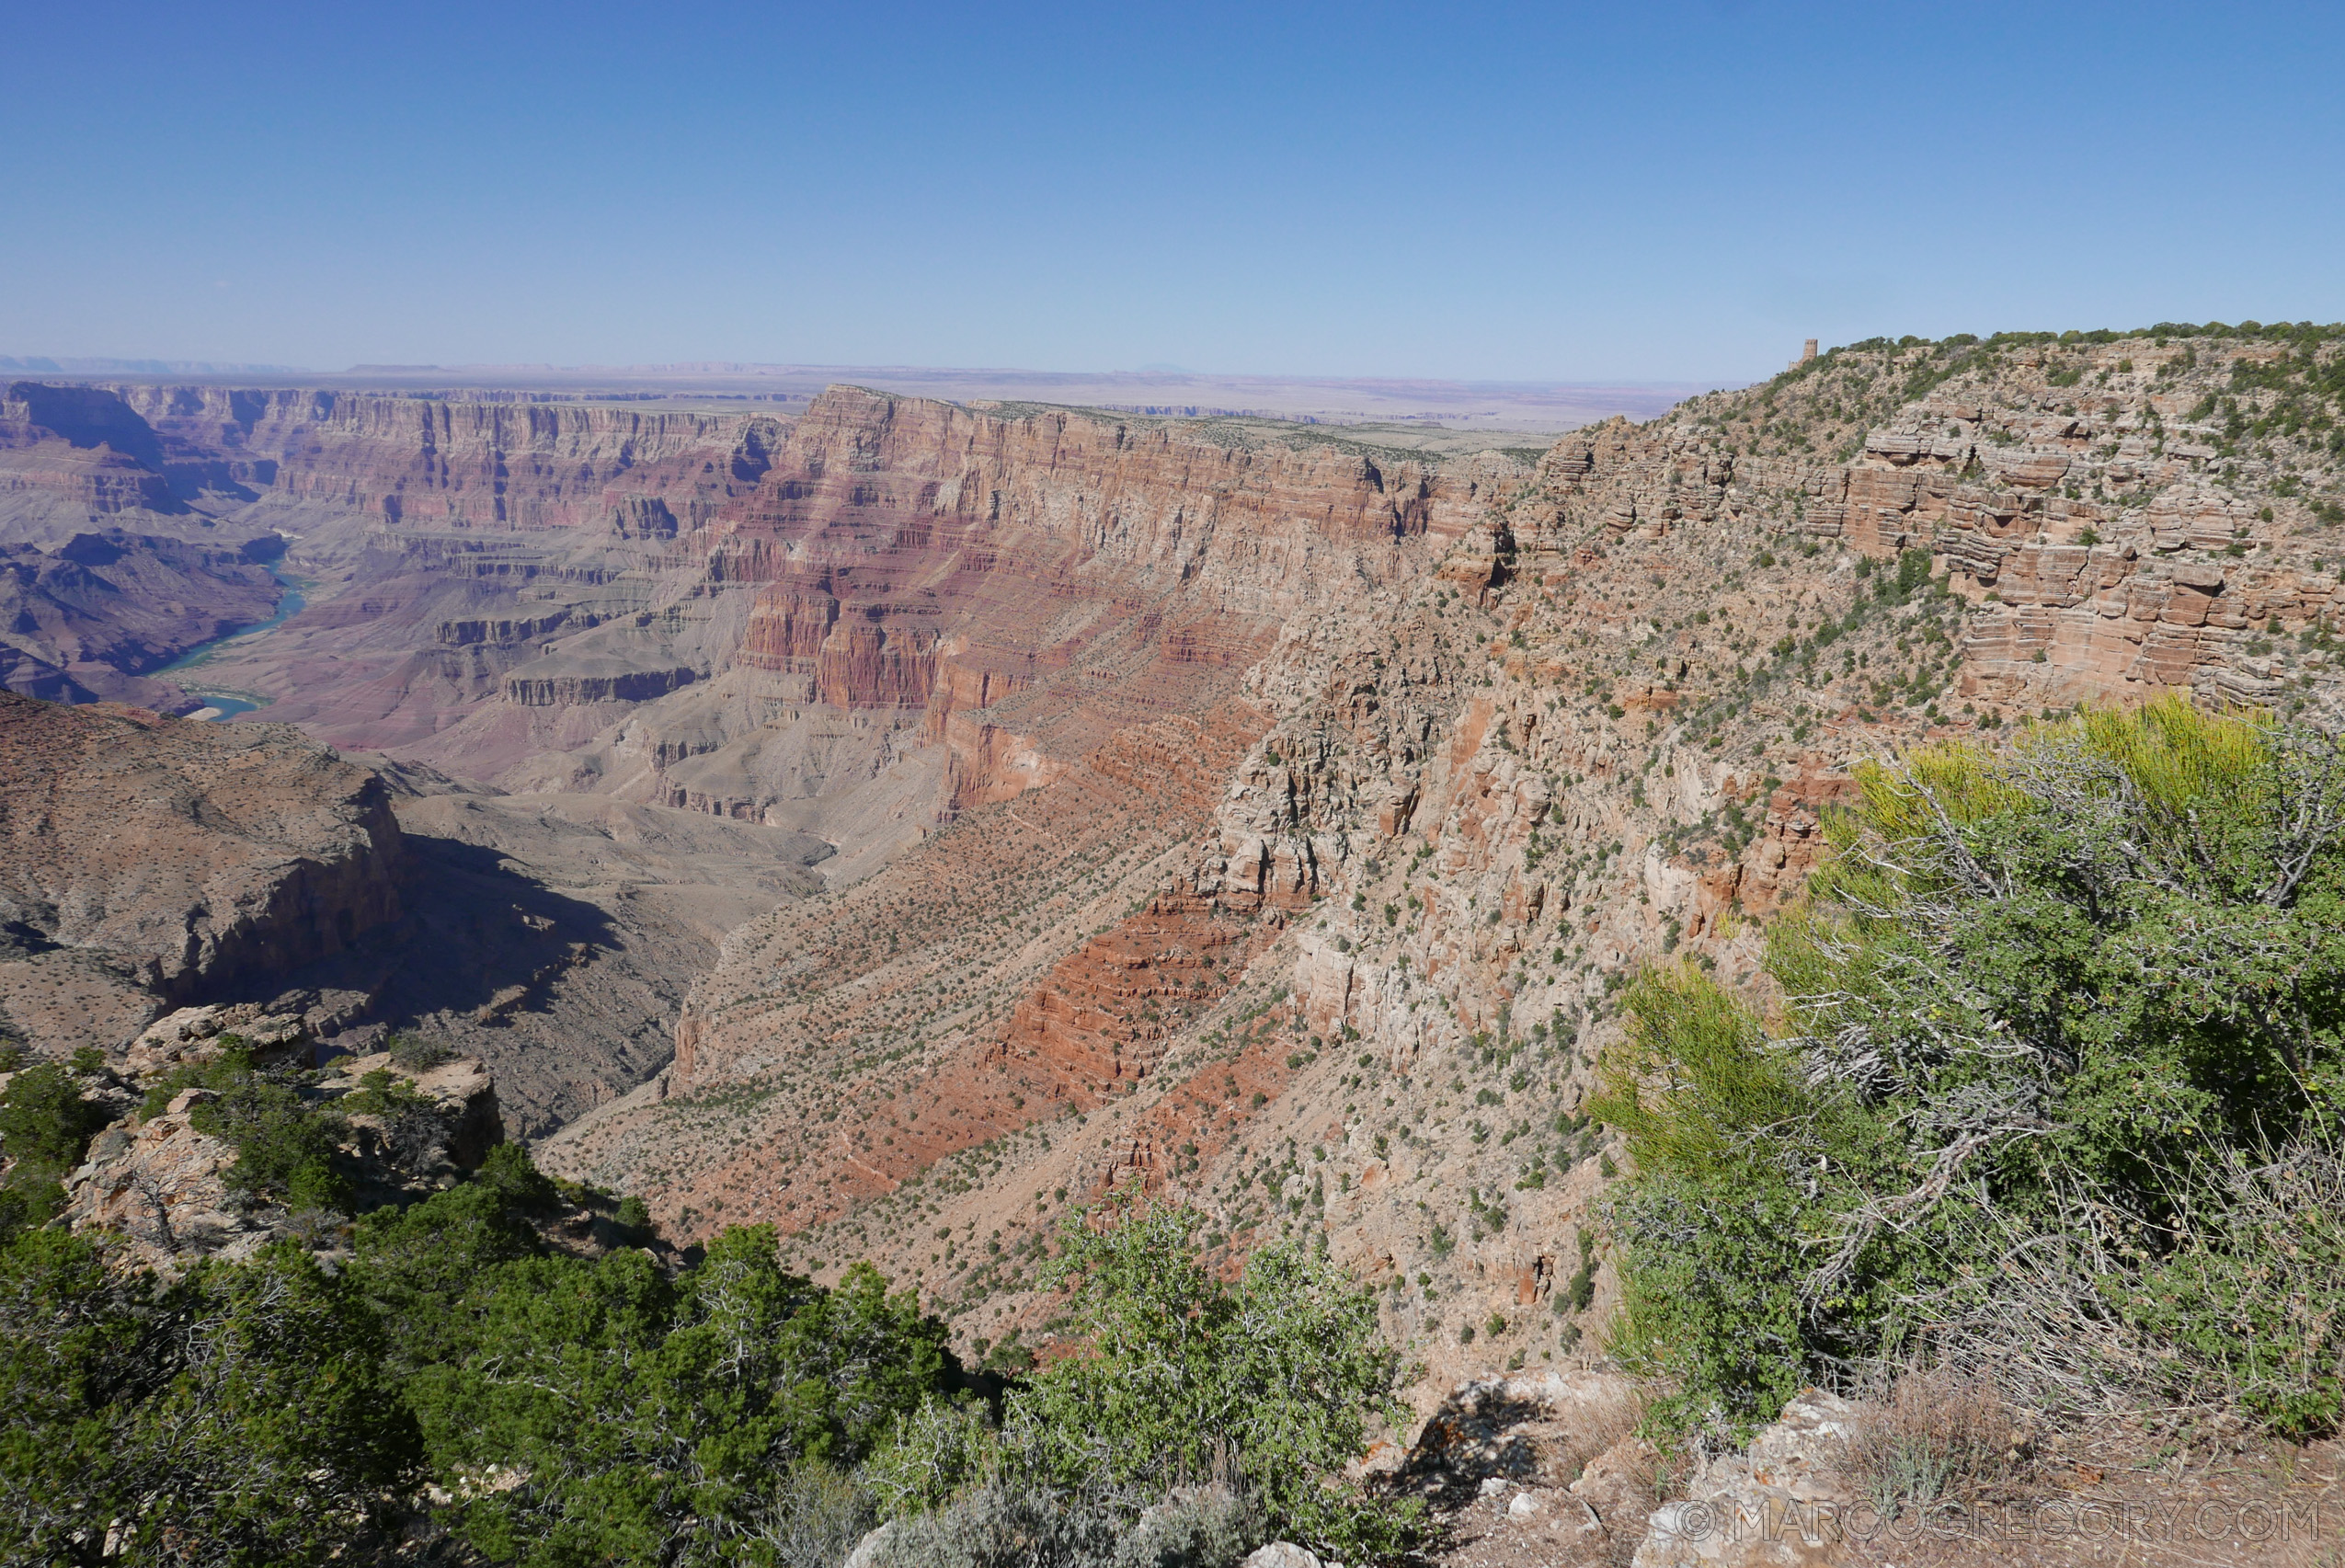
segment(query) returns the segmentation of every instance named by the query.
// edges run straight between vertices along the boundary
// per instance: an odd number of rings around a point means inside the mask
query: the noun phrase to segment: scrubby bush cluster
[[[1610,1211],[1625,1256],[1618,1349],[1676,1388],[1664,1411],[1679,1424],[1747,1428],[1811,1379],[1856,1381],[1887,1365],[1926,1365],[2042,1410],[2234,1411],[2296,1436],[2335,1430],[2345,1407],[2345,761],[2331,738],[2255,716],[2205,715],[2171,697],[2133,714],[2093,713],[2031,729],[2007,753],[1946,744],[1859,771],[1860,801],[1829,825],[1834,854],[1768,947],[1781,1012],[1767,1022],[1693,968],[1652,974],[1632,993],[1630,1044],[1610,1056],[1599,1115],[1623,1132],[1637,1166]]]
[[[208,1061],[177,1068],[149,1087],[140,1111],[144,1117],[157,1116],[187,1090],[201,1091],[188,1117],[196,1129],[235,1146],[239,1158],[225,1175],[229,1186],[257,1200],[280,1203],[292,1209],[345,1209],[352,1203],[352,1186],[338,1153],[349,1132],[340,1106],[323,1104],[305,1090],[316,1075],[284,1065],[264,1066],[254,1050],[237,1036],[222,1036],[220,1051]],[[388,1099],[385,1082],[371,1085],[377,1100]],[[352,1111],[373,1107],[352,1104]]]
[[[1333,1481],[1367,1446],[1370,1421],[1401,1419],[1391,1397],[1397,1358],[1377,1337],[1374,1300],[1327,1264],[1284,1242],[1255,1251],[1234,1283],[1208,1273],[1194,1248],[1204,1219],[1187,1208],[1115,1205],[1070,1220],[1045,1278],[1067,1289],[1073,1339],[1083,1347],[1009,1389],[998,1429],[967,1407],[931,1406],[900,1424],[897,1440],[872,1468],[874,1488],[898,1526],[890,1561],[912,1565],[1053,1562],[1215,1568],[1268,1538],[1296,1540],[1346,1562],[1385,1562],[1405,1555],[1424,1536],[1422,1506],[1391,1503]]]
[[[863,1264],[826,1288],[782,1269],[770,1227],[731,1228],[681,1265],[629,1246],[589,1259],[552,1249],[543,1236],[563,1193],[510,1145],[452,1190],[360,1216],[331,1265],[287,1240],[242,1263],[208,1258],[175,1281],[110,1270],[99,1246],[53,1228],[25,1228],[0,1248],[0,1561],[32,1563],[280,1564],[401,1560],[834,1568],[868,1529],[893,1520],[883,1560],[906,1564],[1049,1563],[1223,1568],[1275,1529],[1374,1561],[1411,1541],[1415,1521],[1333,1482],[1389,1400],[1392,1370],[1365,1298],[1298,1253],[1269,1251],[1234,1284],[1207,1276],[1193,1252],[1194,1215],[1122,1208],[1070,1223],[1058,1264],[1084,1347],[1008,1388],[959,1368],[940,1323]],[[220,1073],[223,1106],[246,1083]]]

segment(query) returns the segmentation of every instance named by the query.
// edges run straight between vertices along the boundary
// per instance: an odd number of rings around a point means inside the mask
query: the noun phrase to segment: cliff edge
[[[400,913],[396,880],[403,840],[379,777],[281,727],[208,725],[111,704],[67,707],[0,692],[0,1020],[39,1049],[119,1048],[166,1006],[196,1001],[334,954]]]

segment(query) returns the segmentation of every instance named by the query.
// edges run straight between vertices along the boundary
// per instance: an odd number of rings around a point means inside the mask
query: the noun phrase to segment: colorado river
[[[268,634],[306,607],[302,586],[280,570],[279,562],[267,562],[264,567],[284,589],[274,613],[270,618],[201,645],[153,673],[172,680],[208,705],[187,716],[223,722],[260,707],[267,700],[250,695],[207,690],[200,681],[179,679],[181,673],[194,671],[229,644]]]

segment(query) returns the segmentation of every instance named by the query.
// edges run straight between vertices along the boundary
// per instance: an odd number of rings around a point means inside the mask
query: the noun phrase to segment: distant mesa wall
[[[523,707],[554,707],[612,702],[646,702],[689,685],[697,676],[690,667],[595,674],[583,673],[551,675],[513,674],[506,677],[502,692],[507,700]]]
[[[944,404],[835,387],[808,408],[755,491],[725,508],[705,547],[705,576],[712,584],[755,583],[761,591],[738,652],[744,665],[805,677],[812,698],[843,706],[924,706],[942,682],[957,704],[983,704],[1082,659],[1084,650],[1145,624],[1150,647],[1176,662],[1230,663],[1281,616],[1365,582],[1397,580],[1410,572],[1422,546],[1460,533],[1484,499],[1479,484],[1411,464],[1391,469],[1328,446],[1233,448],[1059,410],[1012,419]]]
[[[165,473],[161,444],[154,430],[115,395],[97,389],[19,381],[9,384],[0,401],[0,491],[41,491],[104,516],[135,509],[166,513],[185,509]]]
[[[1161,713],[1200,712],[1219,699],[1291,614],[1422,570],[1424,558],[1469,528],[1511,466],[1387,464],[1328,443],[1224,446],[1176,430],[1056,409],[1014,416],[834,386],[793,426],[755,489],[727,505],[698,539],[708,592],[745,586],[757,595],[731,662],[776,676],[799,700],[840,708],[921,713],[923,738],[949,748],[945,810],[1006,798],[1052,779],[1120,726]]]
[[[17,381],[0,400],[0,489],[43,489],[102,513],[136,509],[176,514],[206,490],[330,503],[386,519],[468,526],[592,527],[632,538],[672,538],[681,521],[693,525],[762,475],[783,428],[771,415],[705,415],[623,407],[390,396],[315,390],[153,385],[61,385]]]
[[[125,386],[121,399],[166,435],[231,456],[275,464],[273,489],[288,499],[332,502],[392,521],[530,528],[579,526],[656,532],[696,495],[755,481],[780,430],[772,416],[707,415],[597,406],[524,404],[292,389],[247,392],[214,387]]]

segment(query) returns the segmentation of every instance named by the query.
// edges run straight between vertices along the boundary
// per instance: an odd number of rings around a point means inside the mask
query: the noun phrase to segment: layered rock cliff
[[[471,527],[563,527],[656,533],[702,522],[732,485],[755,481],[782,427],[772,418],[592,405],[529,403],[475,396],[401,396],[300,389],[245,389],[132,385],[84,389],[82,396],[118,403],[113,425],[154,432],[138,451],[120,450],[175,474],[178,489],[245,490],[399,522]]]
[[[1231,699],[1253,730],[1187,841],[1061,839],[1053,806],[1099,784],[1071,775],[961,819],[863,886],[736,937],[696,993],[663,1082],[564,1134],[554,1157],[647,1191],[673,1223],[764,1218],[798,1230],[808,1261],[875,1252],[991,1341],[1048,1317],[1022,1282],[1058,1211],[1132,1181],[1199,1203],[1230,1247],[1285,1232],[1326,1248],[1379,1288],[1388,1324],[1439,1381],[1482,1367],[1573,1356],[1602,1318],[1610,1283],[1594,1207],[1607,1155],[1580,1108],[1626,980],[1642,962],[1687,956],[1749,983],[1764,918],[1795,893],[1851,759],[1931,735],[1996,735],[2042,709],[2172,688],[2337,713],[2330,605],[2339,588],[2339,342],[2201,336],[1869,345],[1836,352],[1755,390],[1699,399],[1650,426],[1611,425],[1563,439],[1527,480],[1491,493],[1463,532],[1384,582],[1294,607]]]
[[[824,833],[846,846],[894,846],[958,810],[1053,779],[1121,727],[1221,703],[1288,612],[1401,577],[1465,522],[1506,461],[1447,473],[1328,443],[1214,444],[1177,427],[1051,410],[979,411],[841,388],[825,395],[757,463],[728,465],[725,498],[671,488],[660,503],[678,528],[595,530],[452,532],[406,513],[353,538],[347,522],[302,539],[296,557],[346,582],[260,647],[212,667],[223,682],[278,699],[272,712],[344,744],[389,746],[449,771],[529,787],[588,791]]]
[[[8,384],[0,397],[0,495],[84,509],[99,515],[132,510],[177,512],[187,509],[166,473],[162,444],[155,432],[118,396],[106,389],[22,381]]]

